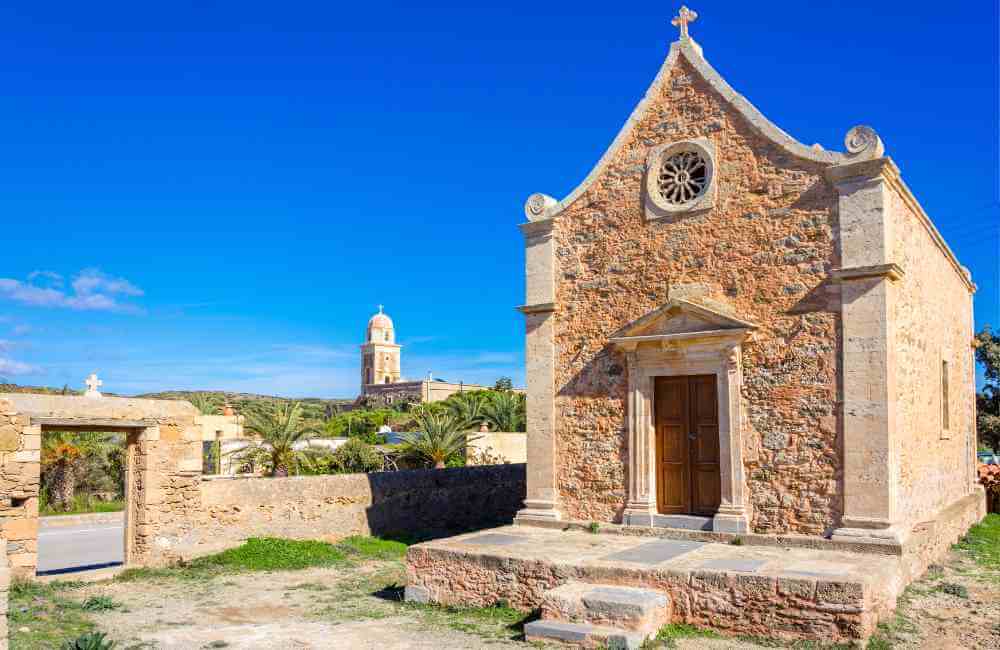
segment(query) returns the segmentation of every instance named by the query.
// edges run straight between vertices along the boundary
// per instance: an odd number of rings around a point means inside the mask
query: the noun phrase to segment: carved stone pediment
[[[715,308],[681,299],[671,299],[669,302],[625,326],[613,335],[610,340],[613,344],[626,349],[634,349],[641,343],[657,343],[663,346],[674,345],[684,345],[712,339],[726,339],[741,342],[748,339],[756,325]]]

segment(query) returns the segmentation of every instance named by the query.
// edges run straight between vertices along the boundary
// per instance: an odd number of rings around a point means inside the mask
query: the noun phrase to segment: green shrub
[[[383,467],[383,458],[381,453],[372,446],[356,438],[352,438],[330,455],[330,473],[365,473],[381,471]]]
[[[99,632],[92,632],[80,636],[74,640],[68,641],[63,644],[62,650],[112,650],[115,646],[114,642],[106,639],[106,634]]]
[[[93,596],[86,599],[82,605],[82,609],[86,611],[95,612],[109,611],[117,609],[121,607],[121,604],[117,602],[110,597],[106,596]]]
[[[378,428],[386,424],[397,412],[386,409],[379,410],[358,410],[336,415],[323,426],[325,434],[334,437],[341,437],[356,438],[369,444],[381,444],[385,438],[377,433]]]

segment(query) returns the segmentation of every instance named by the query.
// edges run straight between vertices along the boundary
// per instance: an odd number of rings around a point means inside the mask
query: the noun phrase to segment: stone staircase
[[[639,588],[570,582],[544,593],[541,609],[541,619],[525,624],[526,641],[559,642],[585,648],[632,649],[638,648],[664,625],[670,622],[672,607],[670,598],[661,592]]]

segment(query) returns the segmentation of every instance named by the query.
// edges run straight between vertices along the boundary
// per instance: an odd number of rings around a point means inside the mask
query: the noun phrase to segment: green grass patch
[[[971,528],[963,539],[955,547],[969,552],[978,564],[991,570],[1000,571],[1000,514],[993,513],[986,516],[983,521]]]
[[[84,609],[81,602],[70,597],[71,592],[84,584],[76,582],[60,582],[44,583],[16,580],[10,586],[8,619],[10,647],[15,650],[36,650],[57,648],[81,635],[94,630],[94,624],[90,619],[90,613]]]
[[[346,558],[344,552],[333,545],[324,542],[273,538],[252,538],[240,546],[217,554],[196,559],[190,562],[188,566],[194,569],[202,568],[235,571],[268,571],[293,570],[342,564]]]
[[[399,561],[405,556],[407,545],[403,542],[372,537],[354,536],[335,544],[317,541],[295,540],[276,538],[252,538],[240,546],[215,554],[195,559],[179,566],[167,568],[137,568],[124,570],[115,579],[122,582],[163,579],[205,580],[221,575],[257,571],[282,571],[331,566],[349,567],[360,561],[374,560],[385,561]]]
[[[94,498],[87,494],[76,494],[74,498],[71,507],[65,510],[53,508],[51,504],[42,498],[39,505],[39,513],[41,517],[52,516],[97,513],[118,512],[124,510],[125,504],[124,500],[105,501]]]
[[[490,639],[501,639],[514,640],[523,638],[523,628],[526,623],[537,618],[537,613],[524,613],[501,603],[486,607],[468,608],[409,603],[405,603],[403,607],[418,616],[419,621],[430,628],[445,628]]]
[[[376,560],[399,560],[405,557],[408,545],[400,541],[388,540],[375,537],[353,536],[340,541],[337,546],[348,556]]]
[[[687,624],[669,624],[661,627],[653,641],[668,648],[676,647],[676,641],[680,639],[697,638],[722,638],[719,634],[713,630],[702,628]]]
[[[122,605],[113,599],[107,596],[93,596],[83,601],[81,607],[84,611],[93,612],[99,612],[110,611],[122,608]]]

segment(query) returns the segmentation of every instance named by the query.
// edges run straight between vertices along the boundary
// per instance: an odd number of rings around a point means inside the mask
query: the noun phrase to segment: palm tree
[[[511,391],[495,392],[484,408],[485,419],[494,431],[509,432],[518,432],[526,430],[526,402],[524,394]]]
[[[264,467],[273,477],[286,477],[293,471],[297,472],[308,465],[308,452],[304,450],[296,450],[294,445],[311,434],[317,433],[317,429],[303,420],[301,402],[273,402],[263,404],[251,409],[246,414],[245,431],[260,438],[238,452],[238,461]]]
[[[49,499],[54,507],[65,510],[72,505],[75,491],[77,470],[76,466],[82,455],[80,448],[70,442],[61,440],[56,440],[44,446],[41,456],[41,463],[47,475],[49,491]]]
[[[91,461],[105,459],[120,446],[110,434],[98,432],[53,432],[44,436],[41,455],[41,464],[52,505],[65,509],[71,508],[74,500],[77,484],[86,478],[88,465],[92,465]],[[97,471],[103,472],[103,467]]]
[[[422,408],[414,414],[419,429],[418,433],[409,432],[400,434],[405,452],[419,457],[433,464],[436,469],[444,468],[448,459],[461,453],[468,442],[479,437],[463,432],[465,423],[449,409]]]
[[[459,393],[454,395],[445,402],[450,412],[460,423],[459,430],[475,430],[485,419],[485,408],[488,400],[480,393]]]

